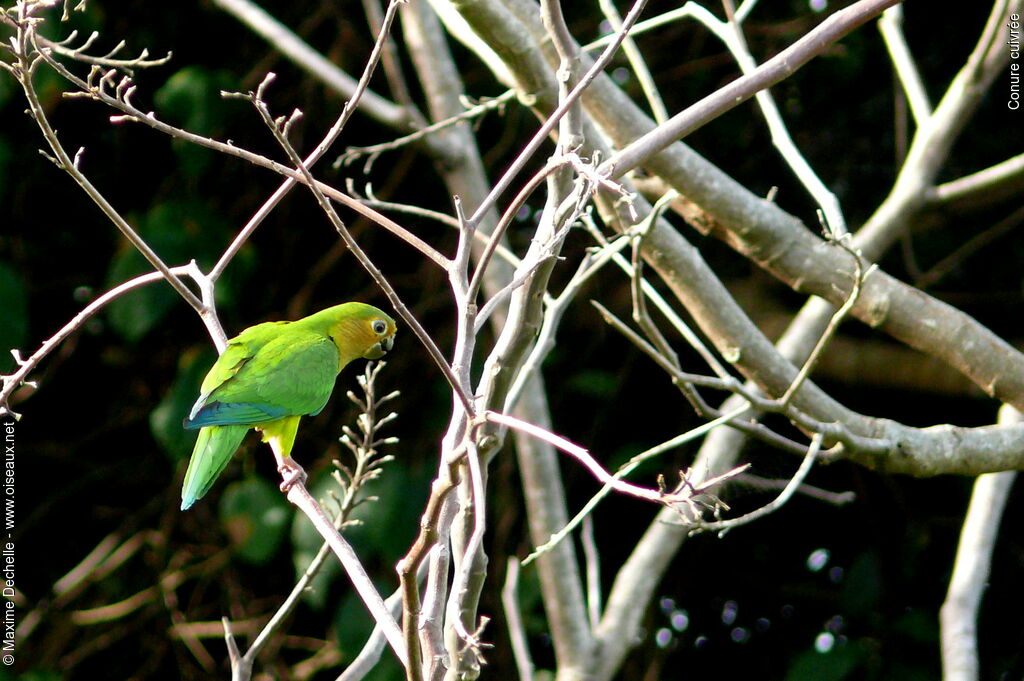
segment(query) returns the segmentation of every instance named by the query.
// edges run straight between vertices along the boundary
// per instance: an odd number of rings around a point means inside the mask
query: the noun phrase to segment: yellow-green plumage
[[[391,349],[396,328],[394,320],[376,307],[354,302],[335,306],[293,322],[269,322],[250,327],[231,340],[203,381],[200,395],[184,425],[188,429],[200,429],[182,488],[182,511],[205,495],[224,468],[250,428],[258,428],[282,459],[289,456],[301,416],[318,414],[330,398],[337,375],[350,362],[358,358],[378,359]]]

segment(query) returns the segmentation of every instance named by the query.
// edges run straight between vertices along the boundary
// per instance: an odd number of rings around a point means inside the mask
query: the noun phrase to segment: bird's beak
[[[381,339],[378,343],[374,344],[371,348],[363,357],[367,359],[379,359],[392,349],[394,342],[394,337],[392,336]]]

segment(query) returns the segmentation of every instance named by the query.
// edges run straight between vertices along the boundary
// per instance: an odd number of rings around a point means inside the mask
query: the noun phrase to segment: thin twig
[[[841,506],[851,503],[857,499],[857,494],[852,491],[834,492],[805,483],[797,489],[797,493],[834,506]],[[784,489],[789,482],[789,480],[764,478],[748,472],[737,478],[736,483],[758,489]]]
[[[928,193],[929,208],[952,208],[986,206],[995,200],[1004,200],[1015,195],[1024,188],[1024,154],[1019,154],[1002,162],[971,174],[933,187]]]
[[[427,351],[435,365],[439,368],[468,413],[473,414],[471,401],[438,347],[405,305],[391,284],[354,239],[332,205],[313,178],[309,169],[288,140],[286,130],[298,117],[296,111],[283,125],[273,119],[263,97],[264,90],[273,81],[274,75],[269,73],[252,97],[253,104],[276,139],[305,180],[307,186],[314,195],[319,205],[356,259],[387,297],[398,314],[407,324]]]
[[[622,43],[623,51],[634,73],[651,110],[652,116],[656,123],[660,124],[666,121],[669,117],[666,107],[652,75],[640,50],[633,37],[637,33],[635,25],[634,30],[628,33]],[[611,0],[600,0],[599,5],[613,32],[620,32],[622,24],[622,18],[614,4]]]
[[[842,321],[857,302],[865,279],[876,269],[876,265],[872,264],[865,269],[861,255],[852,250],[845,235],[836,238],[833,234],[830,240],[852,256],[854,263],[853,283],[851,291],[845,302],[832,316],[807,359],[801,367],[797,375],[779,400],[783,407],[788,406],[816,365],[824,349],[834,335]]]
[[[501,111],[509,102],[514,100],[515,91],[510,90],[494,98],[487,98],[460,113],[424,127],[414,132],[387,142],[363,147],[353,146],[348,147],[345,152],[334,161],[333,166],[337,168],[343,165],[348,165],[361,156],[368,156],[374,158],[387,151],[393,151],[419,141],[425,137],[464,121],[477,118],[494,109]],[[364,170],[369,173],[369,165]]]
[[[643,265],[642,252],[644,238],[650,233],[651,229],[677,195],[674,190],[668,190],[654,205],[635,236],[631,238],[632,246],[630,287],[634,322],[638,324],[657,351],[676,368],[681,369],[678,357],[649,314],[644,293],[644,284],[648,282],[643,275]],[[701,417],[707,415],[711,409],[693,385],[686,383],[676,383],[679,389]]]
[[[580,537],[586,569],[587,597],[587,609],[591,631],[599,626],[602,607],[602,595],[600,561],[600,554],[594,534],[593,516],[587,515],[583,519]]]
[[[68,154],[53,128],[50,124],[33,83],[34,72],[42,62],[37,55],[45,57],[46,49],[37,45],[36,22],[33,12],[42,6],[32,3],[21,3],[18,9],[17,35],[10,43],[15,46],[18,65],[16,75],[27,99],[32,117],[39,127],[48,145],[55,155],[54,160],[58,168],[68,173],[127,239],[168,282],[177,293],[201,315],[205,312],[205,305],[170,269],[156,253],[92,183],[80,169],[80,151],[73,160]]]
[[[608,473],[593,457],[588,450],[563,437],[538,426],[509,415],[491,411],[487,411],[482,414],[482,418],[491,422],[515,429],[545,441],[576,459],[598,480],[618,492],[631,496],[675,508],[682,506],[695,494],[699,494],[702,490],[688,489],[684,486],[675,491],[653,490],[628,483]],[[737,475],[747,467],[741,467],[730,474]]]
[[[621,29],[615,35],[599,57],[594,62],[571,91],[560,101],[559,106],[555,109],[525,146],[511,165],[494,186],[489,194],[468,220],[473,224],[477,223],[511,184],[514,179],[541,146],[547,137],[559,123],[561,119],[576,103],[588,87],[610,61],[646,4],[646,0],[638,0],[624,19]]]
[[[749,73],[735,80],[699,101],[633,142],[604,162],[601,169],[611,177],[619,177],[643,163],[650,157],[753,96],[761,90],[770,87],[788,77],[830,45],[900,0],[862,0],[856,4],[834,13],[791,46]]]
[[[72,31],[66,39],[59,42],[50,40],[42,36],[37,36],[38,43],[51,49],[58,54],[86,64],[97,65],[121,70],[131,75],[134,68],[149,68],[163,65],[170,61],[173,55],[170,51],[163,57],[153,59],[149,58],[148,50],[144,49],[136,57],[126,58],[117,58],[113,55],[126,45],[123,40],[111,53],[105,56],[88,55],[87,51],[99,36],[99,32],[93,31],[81,45],[74,49],[68,45],[77,38],[77,31]]]
[[[846,222],[838,199],[817,175],[793,140],[770,91],[766,88],[756,93],[755,99],[768,126],[773,144],[798,179],[819,206],[831,230],[838,235],[847,234]],[[739,22],[731,20],[724,25],[698,5],[694,5],[695,17],[711,30],[722,40],[733,55],[744,74],[752,73],[756,68],[756,63],[750,51]],[[726,7],[731,9],[731,0],[725,0]]]
[[[70,320],[55,334],[43,342],[37,350],[27,358],[22,359],[16,351],[12,351],[19,367],[13,373],[2,377],[3,385],[0,391],[0,416],[9,415],[19,418],[18,414],[10,410],[9,401],[14,391],[25,383],[30,372],[65,339],[78,330],[93,316],[113,301],[127,293],[143,286],[165,280],[165,276],[159,272],[152,272],[129,280],[108,291],[91,302]],[[226,336],[215,316],[207,316],[207,327],[219,350],[226,346]],[[204,277],[193,261],[189,265],[170,268],[171,272],[177,276],[189,275],[199,283]]]
[[[718,426],[725,425],[751,410],[744,406],[662,443],[637,454],[617,470],[613,477],[617,480],[624,478],[644,462],[667,451],[703,436]],[[522,561],[523,566],[528,565],[562,541],[591,514],[596,507],[615,487],[608,482],[595,494],[567,524],[537,548]],[[729,476],[737,475],[743,471],[737,470]]]
[[[917,126],[925,124],[932,114],[931,104],[915,62],[903,34],[903,5],[897,5],[886,10],[879,19],[878,26],[893,64],[897,76],[902,86]]]
[[[534,665],[531,657],[518,601],[518,590],[520,567],[519,563],[515,558],[510,556],[506,564],[506,578],[501,594],[502,602],[514,659],[517,667],[519,681],[534,681]]]
[[[641,278],[641,287],[644,294],[666,318],[684,339],[701,357],[717,376],[724,378],[732,376],[729,372],[703,341],[678,314],[650,282],[645,278]],[[613,262],[632,280],[635,275],[635,270],[630,262],[620,254],[616,252],[612,257]],[[604,244],[608,243],[597,227],[590,221],[584,220],[584,224],[592,236],[600,243]]]
[[[692,527],[692,532],[709,531],[715,531],[721,534],[727,531],[754,521],[776,511],[786,504],[803,482],[816,460],[819,453],[823,437],[820,433],[816,433],[799,468],[781,493],[770,503],[749,513],[732,519],[709,522],[696,520],[685,523]]]
[[[936,263],[913,282],[918,289],[924,290],[933,285],[952,271],[970,257],[999,239],[1015,231],[1024,221],[1024,207],[1021,207],[995,224],[974,235],[948,255]]]

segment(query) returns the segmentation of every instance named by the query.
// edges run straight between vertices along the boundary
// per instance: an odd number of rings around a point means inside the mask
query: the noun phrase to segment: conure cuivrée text
[[[393,319],[376,307],[356,302],[350,302],[328,308],[300,320],[262,323],[246,329],[230,340],[202,383],[200,395],[184,424],[186,429],[201,429],[183,483],[181,509],[185,510],[206,494],[229,461],[250,428],[256,428],[273,449],[283,473],[288,469],[301,474],[301,469],[289,458],[301,416],[318,414],[329,401],[338,374],[350,362],[358,358],[378,359],[392,348],[396,327]]]

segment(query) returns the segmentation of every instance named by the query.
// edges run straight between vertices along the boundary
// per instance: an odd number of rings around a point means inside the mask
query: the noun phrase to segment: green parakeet
[[[250,428],[256,428],[273,449],[282,472],[289,468],[297,477],[302,469],[289,458],[300,418],[304,415],[316,415],[324,408],[333,390],[336,377],[348,363],[358,358],[378,359],[392,348],[396,327],[394,320],[379,309],[362,303],[351,302],[331,307],[296,321],[267,322],[246,329],[230,341],[202,383],[200,395],[184,424],[187,429],[201,429],[183,483],[181,510],[187,509],[206,494],[229,461]]]

